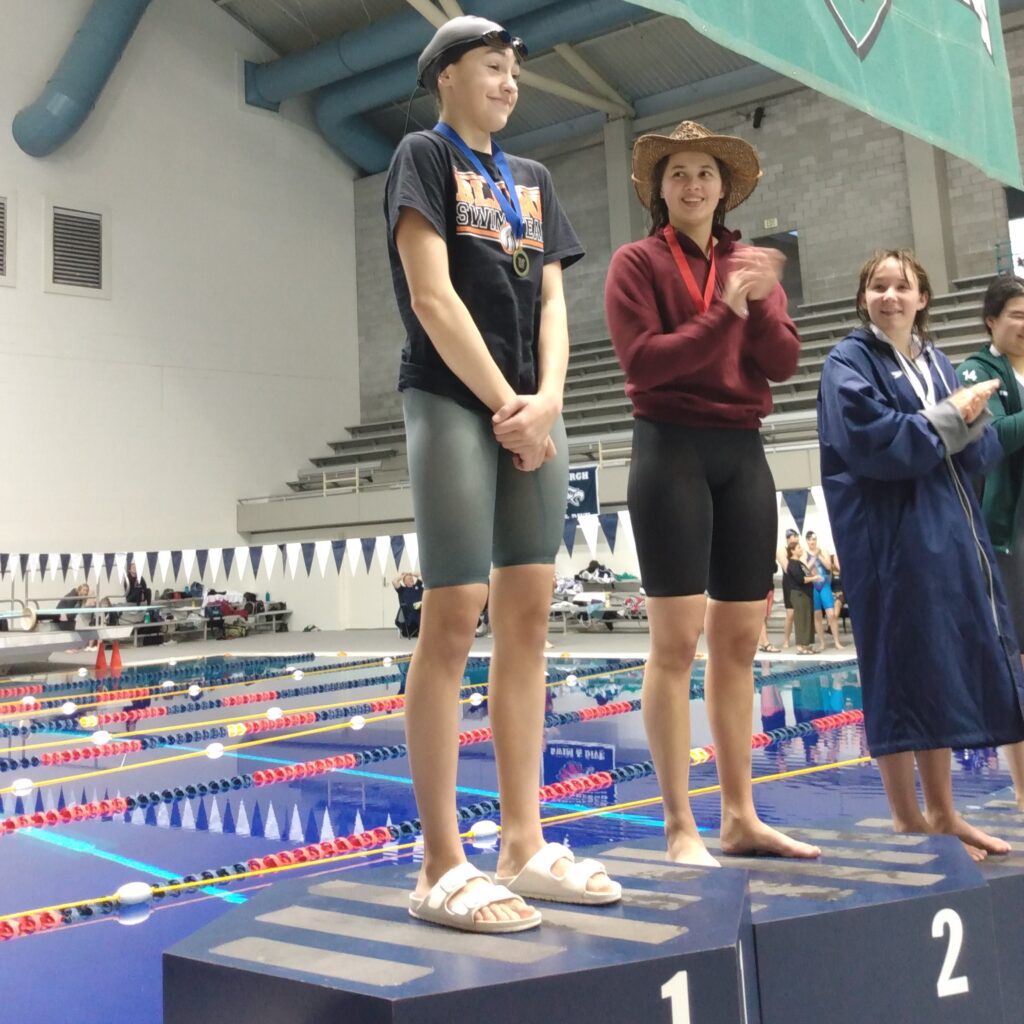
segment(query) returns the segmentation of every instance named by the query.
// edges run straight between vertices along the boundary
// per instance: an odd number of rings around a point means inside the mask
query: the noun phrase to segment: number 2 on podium
[[[670,1000],[672,1017],[672,1024],[691,1024],[690,1007],[688,985],[688,975],[686,971],[680,971],[661,987],[662,998]]]

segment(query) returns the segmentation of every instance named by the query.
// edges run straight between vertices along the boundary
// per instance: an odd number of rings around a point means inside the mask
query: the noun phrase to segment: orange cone
[[[122,670],[122,662],[120,653],[119,640],[112,640],[112,652],[110,662],[110,670],[114,678],[120,678]]]
[[[106,677],[108,667],[106,658],[105,641],[98,641],[97,654],[95,665],[95,673],[97,678],[102,678]]]

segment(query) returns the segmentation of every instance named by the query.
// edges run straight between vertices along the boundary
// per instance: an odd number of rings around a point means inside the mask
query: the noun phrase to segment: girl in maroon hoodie
[[[644,721],[664,800],[669,860],[715,865],[700,836],[688,800],[690,674],[701,630],[706,631],[708,654],[706,693],[721,786],[721,848],[723,853],[814,857],[819,849],[792,840],[761,822],[754,807],[750,774],[754,660],[768,592],[772,591],[777,528],[775,488],[758,429],[772,406],[768,382],[788,379],[798,367],[799,341],[779,279],[781,253],[737,244],[739,234],[725,229],[724,214],[750,196],[761,173],[756,151],[742,139],[716,135],[696,123],[682,122],[670,136],[646,135],[637,140],[633,155],[633,183],[653,222],[648,238],[620,247],[611,261],[606,287],[606,310],[612,341],[626,378],[626,393],[634,404],[635,421],[628,501],[647,601],[652,643],[642,691]]]

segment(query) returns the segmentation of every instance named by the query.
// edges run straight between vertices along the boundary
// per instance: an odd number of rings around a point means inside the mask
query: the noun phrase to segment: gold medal
[[[530,260],[524,248],[521,246],[512,253],[512,259],[513,269],[517,276],[524,278],[529,274],[530,268]]]

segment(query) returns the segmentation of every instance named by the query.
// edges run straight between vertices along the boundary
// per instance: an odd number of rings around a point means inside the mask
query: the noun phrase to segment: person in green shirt
[[[1000,386],[989,400],[993,426],[1005,452],[1005,458],[983,479],[982,508],[1011,610],[1019,644],[1024,658],[1024,511],[1021,495],[1024,484],[1024,280],[1004,273],[991,280],[983,301],[983,320],[989,340],[957,369],[958,376],[966,386],[997,378]],[[1018,808],[1024,811],[1024,743],[1003,748],[1009,764],[1014,783]]]

